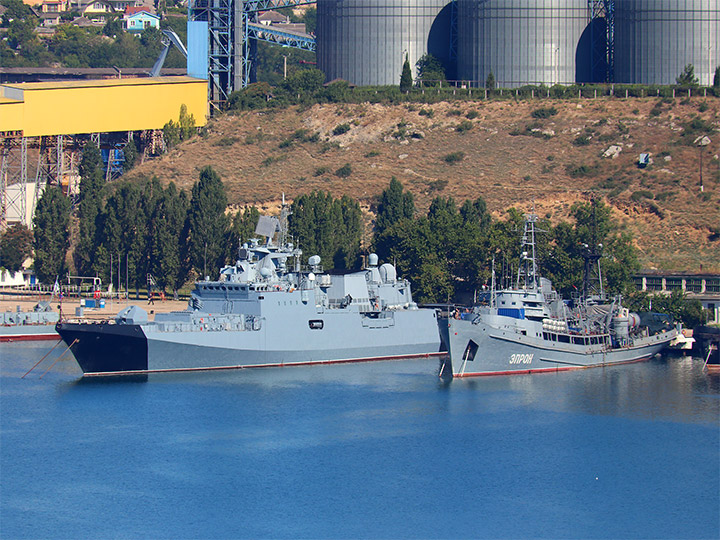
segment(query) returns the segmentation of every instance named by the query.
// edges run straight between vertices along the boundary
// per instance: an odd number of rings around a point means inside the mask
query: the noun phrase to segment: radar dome
[[[390,283],[395,281],[397,277],[396,269],[392,264],[386,263],[381,265],[379,269],[381,280],[386,283]]]
[[[321,261],[321,257],[318,255],[314,255],[310,257],[309,257],[308,261],[309,265],[314,266],[319,265]]]
[[[371,253],[368,258],[369,267],[370,266],[377,266],[378,262],[378,258],[377,254],[373,253]]]

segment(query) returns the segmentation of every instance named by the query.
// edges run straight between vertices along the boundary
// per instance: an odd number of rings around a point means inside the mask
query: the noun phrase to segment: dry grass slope
[[[605,99],[558,101],[504,101],[398,105],[328,105],[226,115],[211,122],[206,135],[183,144],[164,156],[136,168],[128,177],[155,175],[188,190],[203,166],[211,165],[223,176],[232,206],[255,205],[270,210],[276,209],[283,191],[289,198],[318,189],[359,199],[370,220],[378,196],[394,175],[413,192],[422,211],[436,195],[455,197],[457,202],[482,195],[491,211],[500,217],[509,206],[529,210],[534,203],[537,213],[555,220],[565,219],[573,203],[599,193],[613,209],[623,226],[634,235],[644,268],[720,272],[720,163],[718,155],[720,136],[720,100],[714,98],[685,100],[633,99]],[[648,151],[654,163],[644,169],[637,168],[638,155]],[[712,142],[703,148],[692,144],[698,135],[708,135]],[[612,145],[621,149],[615,158],[602,156]],[[352,168],[349,177],[336,172],[347,163]],[[700,192],[700,163],[702,158],[704,192]],[[693,118],[695,129],[683,129]]]

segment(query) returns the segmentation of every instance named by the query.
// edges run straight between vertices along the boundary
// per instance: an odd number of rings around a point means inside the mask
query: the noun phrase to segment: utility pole
[[[699,145],[699,165],[700,187],[700,192],[703,193],[704,191],[703,178],[702,171],[703,157],[702,153],[703,147]]]

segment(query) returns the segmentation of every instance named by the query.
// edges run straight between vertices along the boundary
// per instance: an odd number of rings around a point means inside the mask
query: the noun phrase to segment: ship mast
[[[524,290],[536,290],[538,285],[537,280],[537,272],[535,234],[536,229],[535,225],[537,221],[538,217],[535,213],[525,215],[524,234],[523,232],[522,247],[523,251],[521,256],[521,260],[518,268],[517,289],[520,289],[521,278],[522,278]]]
[[[602,254],[603,244],[597,242],[597,226],[596,207],[597,203],[593,199],[592,206],[592,217],[593,221],[592,228],[592,232],[590,244],[583,244],[584,271],[583,274],[583,288],[582,293],[584,301],[594,298],[605,299],[600,261]]]

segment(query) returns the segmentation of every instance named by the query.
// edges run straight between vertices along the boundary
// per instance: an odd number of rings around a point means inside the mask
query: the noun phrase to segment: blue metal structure
[[[307,34],[296,33],[286,30],[282,30],[269,26],[253,23],[248,23],[248,38],[291,47],[314,52],[316,49],[316,43],[315,38]]]
[[[251,39],[257,39],[260,32],[256,26],[251,26],[257,12],[261,11],[314,4],[316,0],[195,0],[190,5],[189,21],[208,21],[208,63],[209,99],[212,106],[220,110],[232,91],[245,87],[250,83],[251,61]],[[290,33],[283,37],[281,32],[264,28],[262,34],[268,41],[311,50],[312,45],[309,40]]]

